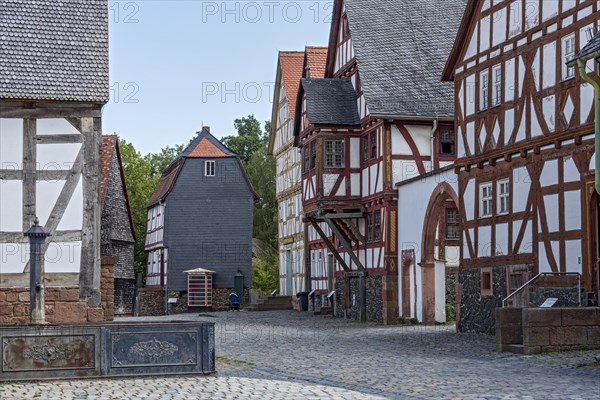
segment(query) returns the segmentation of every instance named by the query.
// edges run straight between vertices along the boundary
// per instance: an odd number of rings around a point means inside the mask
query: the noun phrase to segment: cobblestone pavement
[[[577,352],[528,356],[495,353],[494,338],[480,336],[455,334],[453,326],[396,326],[388,327],[347,321],[321,316],[310,316],[294,312],[268,312],[258,313],[238,312],[160,317],[167,320],[198,319],[216,322],[217,361],[218,375],[211,377],[183,377],[46,382],[42,383],[10,383],[0,387],[0,399],[143,399],[213,399],[217,398],[266,399],[509,399],[545,400],[558,399],[600,399],[600,366],[593,361],[595,352]]]

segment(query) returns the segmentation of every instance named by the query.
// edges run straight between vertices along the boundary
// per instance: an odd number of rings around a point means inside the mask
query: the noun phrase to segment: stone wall
[[[138,290],[139,312],[139,316],[153,316],[164,315],[164,289],[160,288],[143,288]],[[223,311],[228,309],[229,305],[229,294],[235,291],[233,288],[213,288],[212,299],[212,307],[207,311]],[[169,304],[169,314],[179,314],[189,312],[187,301],[187,292],[169,291],[169,298],[174,298],[178,300],[174,303]],[[250,304],[250,289],[245,287],[242,307],[246,306]]]
[[[346,296],[346,289],[345,279],[342,277],[335,280],[335,316],[349,319],[360,320],[360,304],[359,277],[350,277],[350,294]],[[383,315],[383,277],[370,275],[366,279],[366,309],[367,307],[366,316],[367,321],[382,323],[384,322]],[[350,301],[346,309],[345,298],[348,297]]]
[[[506,270],[504,266],[491,269],[492,275],[492,295],[482,296],[481,285],[481,270],[476,268],[465,269],[461,269],[458,274],[457,301],[460,301],[460,306],[457,310],[457,332],[479,333],[491,335],[495,335],[495,309],[502,306],[502,299],[506,297],[507,293],[506,278]]]
[[[567,351],[600,348],[600,308],[594,307],[580,307],[576,308],[549,308],[497,309],[496,318],[498,326],[496,338],[499,351],[508,351],[513,344],[522,345],[524,354],[533,354],[545,352]]]
[[[458,267],[446,267],[446,304],[452,305],[454,308],[456,305],[456,285],[458,277]]]
[[[46,286],[45,291],[45,313],[46,321],[50,323],[71,323],[112,321],[114,317],[114,266],[112,258],[104,259],[101,268],[101,285],[100,290],[101,302],[99,307],[90,307],[85,300],[79,299],[79,286],[75,285],[69,286]],[[0,324],[27,324],[30,320],[30,289],[23,287],[0,287]]]
[[[115,278],[115,290],[114,294],[115,298],[115,314],[120,315],[132,314],[134,309],[135,296],[135,292],[136,288],[135,280],[129,279],[123,279]]]
[[[157,316],[164,315],[164,289],[159,287],[157,288],[154,287],[150,288],[142,288],[138,289],[138,300],[139,316]]]

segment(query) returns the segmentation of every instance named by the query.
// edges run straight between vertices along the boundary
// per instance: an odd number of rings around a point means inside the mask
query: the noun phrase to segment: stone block
[[[502,344],[519,344],[523,343],[523,328],[519,325],[505,325],[497,327],[496,332],[496,337],[497,343]]]
[[[29,303],[30,301],[30,295],[29,291],[25,291],[18,293],[18,301],[24,303]]]
[[[13,307],[13,314],[16,318],[17,317],[29,316],[29,306],[25,306],[24,304],[18,304]]]
[[[523,327],[523,344],[526,346],[545,346],[550,344],[550,328],[546,327]]]
[[[60,292],[60,301],[63,302],[68,301],[72,301],[76,302],[79,301],[79,290],[77,289],[66,289]]]
[[[523,350],[523,354],[526,355],[540,354],[542,351],[542,347],[540,346],[524,346]]]
[[[91,308],[89,309],[88,310],[88,317],[87,315],[88,322],[101,322],[105,320],[104,310],[101,308]]]
[[[6,292],[4,290],[0,290],[0,303],[6,301]]]
[[[551,327],[550,330],[550,345],[560,346],[571,345],[586,345],[588,336],[587,327]]]
[[[562,310],[559,308],[528,308],[522,310],[523,314],[522,319],[523,323],[523,327],[534,327],[553,326],[560,327],[562,323]]]
[[[590,345],[600,345],[600,326],[594,326],[592,327],[588,327],[587,330],[587,343]]]
[[[55,322],[86,322],[87,318],[87,307],[85,303],[75,302],[57,302],[55,305],[54,316]]]
[[[6,294],[6,301],[9,302],[14,302],[18,301],[18,293],[14,291],[8,291]]]
[[[60,300],[60,292],[56,290],[46,290],[45,294],[45,298],[46,302],[51,301],[55,301]]]
[[[495,315],[497,325],[514,324],[522,325],[522,309],[518,308],[497,308],[495,312],[496,312],[496,317]]]
[[[568,327],[571,326],[600,326],[600,308],[592,308],[583,307],[579,308],[562,308],[562,326]]]
[[[6,303],[1,303],[0,306],[0,316],[12,316],[14,307],[12,304]]]

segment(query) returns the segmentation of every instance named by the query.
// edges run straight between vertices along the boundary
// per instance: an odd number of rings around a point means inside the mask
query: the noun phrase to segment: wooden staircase
[[[249,306],[244,309],[247,311],[264,311],[287,310],[291,310],[293,309],[291,296],[270,296],[265,298],[258,300],[258,302]]]

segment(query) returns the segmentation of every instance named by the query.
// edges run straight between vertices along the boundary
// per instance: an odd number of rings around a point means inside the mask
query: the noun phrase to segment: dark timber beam
[[[365,269],[363,265],[359,259],[354,253],[351,245],[346,239],[342,233],[333,222],[330,218],[325,220],[327,222],[330,228],[334,234],[340,241],[342,245],[346,250],[352,260],[357,266],[359,270],[364,271]]]
[[[352,220],[348,219],[344,219],[343,221],[344,223],[352,232],[359,242],[364,243],[366,243],[366,238],[361,233],[358,227],[354,224]]]
[[[337,249],[329,239],[318,224],[318,223],[313,221],[311,223],[313,227],[317,232],[328,248],[342,267],[347,273],[350,269],[343,258],[339,253]],[[305,250],[308,251],[308,248]]]
[[[52,135],[37,135],[35,138],[38,144],[54,144],[75,143],[82,143],[82,135],[78,134],[54,134]]]

